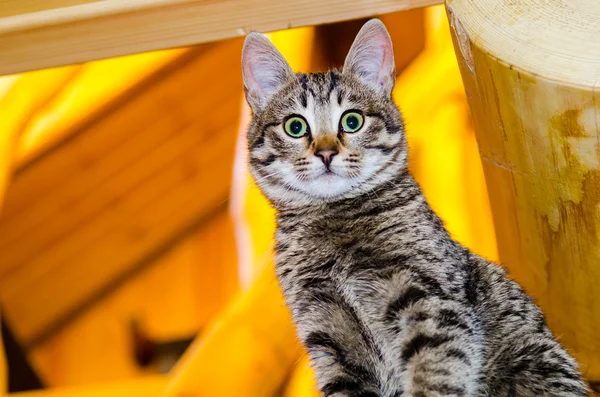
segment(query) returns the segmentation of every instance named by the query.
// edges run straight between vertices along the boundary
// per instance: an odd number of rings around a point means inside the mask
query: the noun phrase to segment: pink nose
[[[321,159],[325,165],[328,170],[334,156],[338,154],[338,151],[330,149],[321,149],[316,152],[315,155]]]

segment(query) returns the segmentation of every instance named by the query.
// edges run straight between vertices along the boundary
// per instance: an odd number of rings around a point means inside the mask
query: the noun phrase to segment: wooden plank
[[[548,2],[541,0],[515,0],[508,3],[491,0],[451,0],[447,6],[455,46],[477,136],[496,228],[500,258],[511,271],[511,275],[534,297],[544,312],[549,326],[562,343],[580,362],[582,372],[589,381],[600,382],[600,301],[598,297],[600,239],[598,234],[600,197],[600,94],[598,87],[600,64],[600,31],[597,17],[600,13],[600,3],[595,1]]]
[[[50,124],[48,128],[59,130],[57,134],[63,137],[51,143],[49,147],[36,153],[15,169],[16,176],[11,185],[3,220],[21,213],[24,208],[28,208],[42,196],[46,196],[48,192],[55,191],[56,183],[67,183],[63,176],[69,173],[86,173],[97,161],[95,154],[105,156],[116,146],[130,139],[136,139],[137,134],[146,132],[152,124],[164,118],[163,123],[172,122],[171,128],[181,128],[181,124],[176,122],[178,118],[159,111],[164,108],[159,101],[175,101],[177,95],[164,80],[187,65],[192,60],[198,58],[204,49],[200,48],[184,54],[163,65],[162,69],[147,78],[122,87],[116,87],[111,99],[104,99],[104,105],[98,103],[99,109],[91,108],[89,118],[65,117],[65,121],[58,121]],[[135,105],[139,112],[145,112],[153,116],[131,120],[131,106],[123,107],[134,98],[138,98]],[[66,105],[58,115],[60,117],[77,110],[84,111],[70,99],[71,106]],[[172,87],[176,90],[186,87],[185,78],[176,80]],[[50,155],[55,149],[67,154],[58,158]],[[96,70],[96,75],[90,78],[95,80],[107,70],[101,68]],[[143,92],[163,99],[141,98]],[[112,129],[103,132],[104,123],[112,123]],[[187,78],[195,77],[194,71],[187,68]],[[43,164],[44,173],[32,170]],[[184,121],[188,120],[185,113],[179,115]],[[36,75],[45,71],[39,71],[27,75]],[[66,139],[70,142],[66,145],[60,145]],[[74,122],[69,126],[62,123],[70,121]],[[35,120],[30,119],[27,124],[34,124]],[[127,129],[127,133],[123,134],[121,129]],[[107,113],[111,114],[111,118],[106,118]],[[9,237],[1,231],[0,235]],[[19,197],[15,201],[10,197]],[[47,140],[54,141],[53,136]],[[43,135],[50,135],[46,131]]]
[[[94,2],[100,0],[0,0],[0,17],[12,16],[22,14],[45,10],[60,8],[81,4]]]
[[[67,68],[46,70],[35,74],[26,74],[22,76],[11,76],[0,78],[0,115],[0,130],[2,131],[0,143],[0,193],[0,207],[3,207],[4,190],[8,182],[13,167],[13,163],[18,142],[26,127],[38,110],[44,106],[56,93],[64,83],[70,79],[77,68],[72,66]]]
[[[185,125],[193,122],[195,116],[185,117],[183,109],[160,112],[163,100],[169,100],[195,86],[188,83],[188,78],[198,77],[193,63],[188,69],[188,73],[182,73],[177,77],[178,82],[169,79],[142,98],[93,128],[23,174],[16,177],[14,189],[9,190],[6,213],[0,223],[0,232],[3,237],[0,247],[6,247],[0,254],[2,266],[0,276],[38,255],[83,221],[93,216],[126,194],[136,180],[144,180],[197,142],[203,136]],[[181,97],[182,106],[203,106],[208,100],[197,94]],[[200,121],[210,128],[225,121],[218,117]],[[173,95],[160,94],[162,85]],[[122,132],[131,129],[136,129],[124,139]],[[55,181],[58,175],[62,178],[53,185],[48,183],[48,178]],[[147,111],[154,111],[154,117],[144,117]],[[20,186],[28,189],[21,194]],[[35,198],[38,194],[45,199]],[[215,117],[224,113],[216,112]]]
[[[82,128],[83,124],[88,123],[124,96],[130,95],[133,88],[146,85],[160,74],[178,64],[193,51],[185,47],[185,49],[158,51],[85,63],[77,67],[74,74],[44,106],[39,108],[26,124],[19,140],[15,161],[15,167],[19,168],[33,159],[56,145],[73,131]],[[28,88],[28,92],[36,92],[40,89],[39,85]],[[43,71],[28,72],[28,76],[45,73]],[[72,68],[68,66],[59,69]],[[45,85],[51,83],[46,80]],[[98,78],[100,73],[103,78]],[[26,102],[23,106],[29,106]]]
[[[229,187],[226,170],[217,172],[211,169],[212,163],[225,158],[232,145],[224,141],[193,150],[167,169],[156,179],[134,191],[94,221],[74,231],[71,237],[50,248],[45,254],[19,268],[6,279],[2,294],[7,313],[14,319],[15,329],[31,344],[57,322],[64,321],[66,313],[76,309],[92,295],[127,270],[137,266],[137,262],[150,254],[154,247],[159,247],[174,234],[187,227],[190,221],[200,218],[208,211],[212,211],[228,198]],[[54,303],[50,307],[45,304],[49,299]],[[206,157],[206,150],[212,151],[212,155]]]
[[[52,389],[40,391],[16,393],[10,394],[10,397],[104,397],[108,396],[115,397],[161,397],[163,394],[168,383],[168,377],[164,376],[156,375],[134,380],[110,384],[106,384],[91,386],[86,386]]]
[[[112,116],[96,115],[100,121],[77,133],[67,144],[29,165],[25,171],[18,172],[7,194],[5,211],[0,218],[0,264],[0,277],[22,263],[26,262],[74,226],[74,222],[92,214],[116,199],[126,191],[131,181],[122,182],[111,177],[121,170],[125,169],[145,154],[154,150],[176,131],[182,129],[196,117],[184,109],[188,106],[202,105],[207,102],[199,96],[185,98],[181,96],[186,87],[193,88],[189,81],[197,78],[204,61],[198,59],[200,53],[196,52],[196,63],[189,64],[175,76],[161,81],[135,94],[136,100],[126,98],[124,107],[119,100],[115,106],[107,110]],[[170,112],[161,112],[164,102],[172,102],[175,107],[170,107]],[[151,174],[155,168],[147,168],[140,171]],[[120,183],[125,185],[118,188],[110,187]],[[56,224],[49,218],[55,214]],[[22,244],[31,245],[21,251]],[[14,249],[1,249],[12,245]]]
[[[283,2],[279,0],[223,0],[219,1],[197,0],[106,0],[76,6],[8,17],[0,19],[0,75],[135,53],[184,46],[242,36],[251,30],[268,31],[347,20],[438,4],[441,0],[355,0],[350,7],[346,0],[292,0]]]
[[[242,96],[238,58],[241,45],[240,40],[219,44],[212,55],[200,57],[157,87],[168,92],[168,96],[152,96],[152,90],[125,104],[103,118],[90,131],[97,137],[112,136],[99,146],[83,131],[40,161],[32,164],[21,176],[30,180],[24,187],[45,183],[46,188],[36,201],[34,194],[27,207],[21,207],[12,219],[28,216],[28,206],[41,218],[34,219],[13,242],[16,251],[7,246],[0,250],[1,263],[10,265],[2,281],[1,294],[17,334],[29,345],[68,319],[87,301],[103,291],[104,286],[118,280],[120,276],[137,268],[139,264],[200,219],[226,202],[229,193],[231,168],[238,111]],[[136,149],[145,139],[143,125],[149,128],[156,124],[167,131],[154,147],[140,154]],[[214,80],[215,70],[223,71],[223,64],[230,65],[231,78]],[[62,194],[63,188],[70,186],[69,194],[79,183],[85,186],[77,197]],[[39,213],[35,209],[47,199],[58,205]],[[81,169],[81,163],[89,157],[95,159],[87,168]],[[140,101],[154,101],[154,107],[138,106]],[[216,83],[211,95],[205,95],[204,89]],[[120,143],[128,147],[124,154],[119,154]],[[121,166],[110,168],[113,156]],[[167,117],[169,122],[161,126],[160,117]],[[132,140],[123,139],[123,134],[131,132]],[[46,182],[47,178],[57,181],[54,187]],[[31,242],[31,253],[26,253],[27,241]],[[11,227],[2,229],[4,233],[10,233]],[[19,202],[18,195],[11,202]],[[50,298],[54,305],[46,305]]]

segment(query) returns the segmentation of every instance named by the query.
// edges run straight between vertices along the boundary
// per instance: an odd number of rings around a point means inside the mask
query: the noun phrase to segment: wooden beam
[[[0,18],[0,75],[50,67],[160,49],[184,46],[242,36],[253,30],[262,32],[366,17],[440,3],[442,0],[355,0],[350,6],[346,0],[222,0],[218,1],[196,0],[106,0],[63,8],[44,10],[36,12]]]
[[[85,128],[84,124],[96,118],[117,102],[119,97],[132,94],[130,88],[147,86],[149,81],[155,81],[157,76],[177,64],[190,55],[190,49],[181,49],[177,50],[166,50],[96,61],[74,66],[66,66],[52,69],[52,75],[48,75],[48,69],[25,73],[27,84],[20,84],[19,90],[24,94],[19,108],[31,110],[31,114],[22,126],[22,130],[14,160],[16,168],[20,168],[25,164],[57,144],[75,130]],[[48,85],[57,89],[41,106],[35,106],[36,95],[31,94],[47,89]],[[68,78],[58,79],[61,75],[67,74]]]
[[[501,261],[511,270],[512,276],[534,296],[546,315],[550,327],[560,340],[578,359],[587,378],[593,381],[600,381],[600,301],[598,297],[598,284],[600,280],[600,211],[600,92],[598,88],[600,73],[600,31],[597,17],[600,13],[600,1],[572,0],[565,2],[550,2],[543,0],[516,0],[509,2],[490,0],[448,0],[447,7],[457,53],[478,140],[493,212]]]
[[[2,116],[0,120],[0,128],[2,132],[0,140],[0,209],[3,205],[4,193],[12,173],[19,141],[35,114],[51,100],[65,83],[71,78],[76,68],[71,66],[67,68],[48,70],[33,74],[26,74],[22,76],[7,76],[0,79],[0,112]]]
[[[6,313],[17,335],[29,346],[39,342],[75,316],[92,301],[105,294],[107,288],[153,260],[199,222],[226,203],[229,193],[238,114],[242,96],[239,57],[242,41],[234,40],[192,50],[191,55],[127,95],[122,96],[103,114],[81,126],[58,145],[19,169],[7,193],[5,210],[0,220],[0,264],[0,293]],[[216,73],[229,77],[215,80]]]
[[[56,9],[81,4],[88,3],[100,0],[0,0],[0,17],[11,16],[28,13],[51,9]]]

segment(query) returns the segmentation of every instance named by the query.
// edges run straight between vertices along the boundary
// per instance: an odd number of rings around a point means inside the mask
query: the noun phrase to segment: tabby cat
[[[251,173],[262,191],[277,211],[276,254],[277,275],[301,340],[307,347],[321,393],[326,397],[547,396],[587,396],[587,388],[572,357],[554,339],[539,308],[499,266],[475,255],[452,239],[407,170],[407,148],[403,120],[391,97],[395,76],[392,43],[384,24],[374,18],[363,26],[352,45],[342,70],[311,74],[294,73],[277,49],[262,34],[252,33],[247,36],[242,55],[245,94],[254,115],[247,135]]]

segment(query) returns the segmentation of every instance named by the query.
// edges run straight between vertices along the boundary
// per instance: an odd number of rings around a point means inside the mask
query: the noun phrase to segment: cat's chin
[[[353,190],[356,188],[356,183],[347,177],[338,174],[334,172],[325,172],[308,181],[301,182],[299,188],[308,196],[315,199],[327,201],[333,201],[345,197]]]

